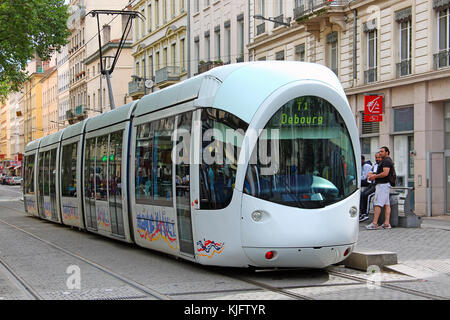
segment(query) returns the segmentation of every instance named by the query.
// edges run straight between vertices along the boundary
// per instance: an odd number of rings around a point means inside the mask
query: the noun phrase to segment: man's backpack
[[[389,173],[388,178],[389,182],[392,188],[393,187],[396,185],[396,174],[394,166],[394,164],[392,164],[392,167]]]

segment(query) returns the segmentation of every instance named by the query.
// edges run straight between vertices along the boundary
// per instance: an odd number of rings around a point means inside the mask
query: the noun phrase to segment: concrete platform
[[[398,263],[397,258],[397,253],[385,251],[372,250],[368,249],[356,249],[349,257],[342,262],[346,267],[363,271],[367,271],[369,267],[374,265],[379,267],[381,269],[385,266],[390,265],[394,265]]]

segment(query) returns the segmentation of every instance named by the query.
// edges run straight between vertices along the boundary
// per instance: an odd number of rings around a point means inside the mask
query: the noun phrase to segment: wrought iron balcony
[[[378,81],[377,80],[377,67],[369,69],[365,71],[364,72],[364,78],[365,84],[366,84]]]
[[[139,77],[134,75],[132,76],[133,80],[128,83],[128,93],[130,96],[143,95],[144,93],[144,81]]]
[[[337,25],[342,30],[346,30],[345,14],[348,4],[354,0],[306,0],[300,3],[297,3],[293,11],[294,19],[298,24],[302,24],[306,26],[306,31],[311,33],[318,39],[320,39],[320,35],[321,25],[326,24]]]
[[[198,74],[203,73],[215,67],[223,65],[223,62],[221,61],[206,61],[208,62],[199,63],[198,68]]]
[[[441,68],[447,67],[450,66],[450,50],[442,50],[437,53],[433,55],[434,63],[434,69],[437,70]]]
[[[333,1],[327,0],[305,0],[303,4],[299,5],[294,8],[294,19],[296,20],[301,19],[306,16],[312,14],[316,12],[322,12],[327,9],[334,7],[343,7],[354,0],[331,0]]]
[[[265,27],[266,23],[264,22],[256,26],[257,31],[256,34],[257,35],[259,35],[265,33]]]
[[[411,59],[407,59],[409,60],[404,60],[399,63],[396,64],[397,73],[397,77],[399,77],[409,75],[411,74]]]
[[[74,116],[76,117],[80,117],[84,116],[87,112],[86,105],[79,105],[75,107],[74,112]]]
[[[155,74],[155,80],[156,84],[159,84],[167,82],[176,82],[180,80],[180,67],[176,66],[168,66],[163,68],[156,71]]]
[[[278,16],[273,19],[277,22],[274,23],[274,28],[281,27],[279,26],[287,25],[284,22],[284,15],[282,14]]]

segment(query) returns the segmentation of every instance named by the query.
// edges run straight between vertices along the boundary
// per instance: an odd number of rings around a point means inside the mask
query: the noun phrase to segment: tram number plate
[[[381,122],[383,118],[382,115],[364,115],[364,122]]]

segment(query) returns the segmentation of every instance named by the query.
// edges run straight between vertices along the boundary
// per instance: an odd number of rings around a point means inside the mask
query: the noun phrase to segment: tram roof
[[[85,132],[89,132],[103,128],[109,126],[128,120],[130,117],[130,109],[135,103],[134,101],[127,104],[112,110],[87,119]]]
[[[169,106],[196,99],[195,105],[202,107],[212,107],[224,110],[235,115],[249,123],[261,104],[271,93],[290,82],[302,80],[313,80],[327,83],[346,96],[335,74],[328,68],[319,64],[293,61],[262,61],[255,62],[237,63],[215,68],[189,79],[143,97],[138,101],[134,115],[137,117]]]
[[[41,144],[40,142],[39,148],[41,148],[49,146],[54,144],[59,143],[62,134],[62,130],[55,133],[42,137]]]
[[[84,120],[80,122],[78,122],[69,126],[62,130],[62,136],[61,140],[65,140],[82,134],[83,133],[84,123],[88,120]]]
[[[25,146],[24,151],[25,153],[38,149],[39,145],[40,142],[42,138],[41,138],[34,140],[30,142]]]

